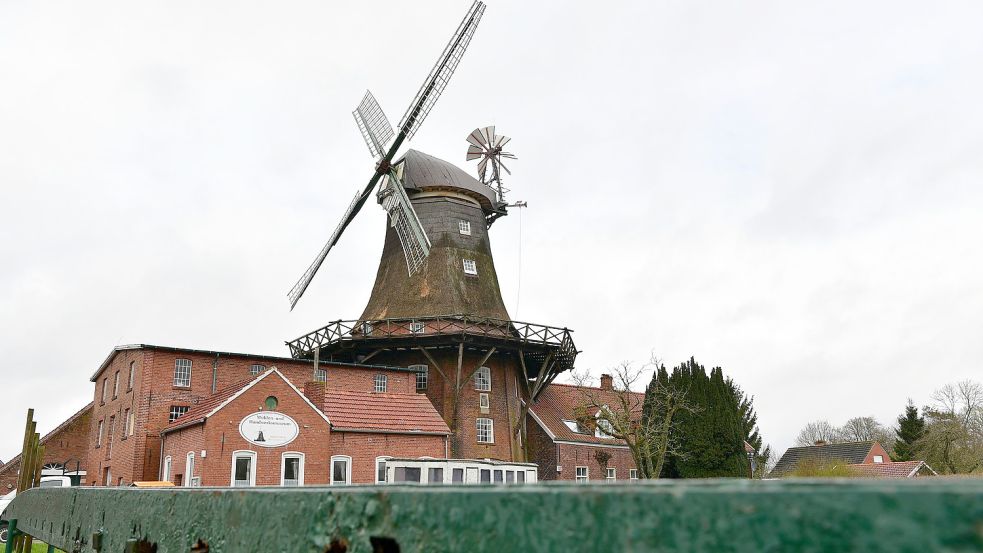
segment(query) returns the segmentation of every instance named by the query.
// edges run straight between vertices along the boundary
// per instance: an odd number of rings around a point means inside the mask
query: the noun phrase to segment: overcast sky
[[[754,397],[764,438],[781,452],[807,421],[869,415],[891,423],[910,396],[920,406],[940,384],[983,375],[983,210],[983,2],[875,2],[565,2],[491,1],[459,70],[411,146],[465,167],[466,135],[475,127],[496,123],[519,157],[507,186],[530,207],[495,223],[491,234],[502,291],[514,319],[574,328],[580,366],[598,373],[623,360],[646,360],[652,350],[670,366],[692,356],[707,366],[719,365]],[[368,299],[382,245],[386,214],[371,201],[344,236],[293,313],[285,295],[321,247],[352,197],[371,175],[372,161],[349,114],[369,87],[395,123],[469,5],[469,0],[329,2],[47,2],[2,0],[0,15],[0,460],[19,452],[25,410],[32,405],[44,433],[93,398],[89,377],[114,346],[131,342],[287,356],[284,342],[339,318],[357,318]]]

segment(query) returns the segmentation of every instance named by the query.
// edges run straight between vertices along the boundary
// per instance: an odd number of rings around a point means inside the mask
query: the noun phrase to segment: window
[[[464,468],[452,468],[452,483],[464,483]]]
[[[493,479],[494,483],[495,483],[499,484],[504,482],[503,475],[503,470],[497,469],[493,471],[494,478]]]
[[[275,396],[268,396],[264,403],[265,407],[269,410],[275,410],[278,406],[278,398]]]
[[[421,467],[396,467],[394,471],[394,483],[413,482],[420,482],[421,478]]]
[[[589,434],[589,430],[585,429],[583,425],[577,421],[569,420],[561,420],[571,431],[578,433],[585,434]]]
[[[428,469],[428,483],[433,484],[443,484],[444,480],[443,472],[443,468],[436,468],[432,467]]]
[[[630,469],[629,472],[629,479],[632,480],[638,480],[638,470],[636,469]]]
[[[470,221],[459,220],[459,233],[463,235],[471,235],[471,226]]]
[[[489,418],[478,418],[476,423],[477,435],[477,443],[494,443],[493,420]]]
[[[178,418],[186,414],[189,410],[189,406],[171,406],[170,409],[168,422],[174,422]]]
[[[480,469],[480,483],[491,483],[491,469]]]
[[[387,391],[387,375],[383,374],[377,374],[374,378],[374,391],[377,392],[383,393]]]
[[[190,387],[192,364],[191,360],[185,359],[175,359],[174,384],[175,387]]]
[[[415,378],[416,376],[416,391],[426,391],[428,383],[428,365],[410,365],[409,368],[416,371]]]
[[[576,466],[575,473],[576,481],[580,482],[584,482],[589,481],[589,474],[588,467],[584,466]]]
[[[163,481],[171,481],[172,460],[171,456],[166,456],[163,462],[163,466],[160,478]]]
[[[613,438],[613,427],[608,417],[611,416],[610,412],[606,406],[605,406],[595,414],[596,425],[595,426],[595,437],[602,438]]]
[[[489,393],[479,393],[479,404],[480,412],[484,414],[489,413],[490,409]]]
[[[345,456],[331,456],[331,466],[330,485],[346,485],[350,483],[351,477],[351,457]]]
[[[108,378],[104,378],[102,388],[101,399],[101,403],[105,403],[107,395]]]
[[[481,367],[476,370],[474,378],[475,380],[475,389],[479,391],[491,391],[491,382],[490,367]]]
[[[97,441],[96,447],[101,447],[102,443],[104,426],[104,421],[100,420],[98,424]]]
[[[119,387],[119,378],[120,374],[119,371],[116,371],[114,376],[113,399],[115,399],[118,397]]]
[[[425,324],[422,322],[411,322],[410,329],[411,333],[423,333],[425,329]]]
[[[325,369],[317,368],[314,372],[314,380],[317,382],[326,382],[327,378],[327,373]]]
[[[250,487],[255,485],[256,461],[257,454],[252,451],[233,451],[232,463],[231,486],[236,487]]]
[[[368,322],[364,322],[362,326],[362,330],[364,335],[368,336],[372,335],[374,330],[374,326],[372,323]]]
[[[128,386],[127,391],[131,391],[133,388],[135,377],[135,361],[131,361],[129,365],[129,371]]]
[[[506,470],[505,473],[505,483],[507,484],[511,484],[515,482],[515,471],[510,470]]]
[[[110,416],[109,421],[107,439],[107,444],[109,445],[109,449],[107,453],[107,458],[111,457],[112,451],[114,432],[115,434],[115,428],[116,416]]]
[[[875,455],[874,457],[873,455],[873,463],[883,463],[883,456],[879,455]]]
[[[605,480],[612,481],[616,480],[616,468],[609,468],[606,468]]]
[[[265,366],[261,364],[252,364],[249,371],[251,376],[255,376],[260,374],[266,370]]]
[[[476,276],[477,274],[476,261],[468,259],[463,259],[463,265],[464,273],[468,275],[472,275]]]
[[[291,487],[304,486],[304,464],[305,454],[296,452],[287,452],[282,454],[281,482],[281,486]]]
[[[525,481],[525,471],[516,471],[516,482],[521,484],[526,482]]]
[[[135,413],[130,410],[128,417],[128,434],[126,435],[132,436],[135,432]]]
[[[126,439],[127,436],[131,435],[130,425],[131,423],[131,416],[130,409],[124,409],[123,420],[124,427],[123,428],[122,439]]]
[[[185,484],[189,487],[194,485],[194,481],[195,456],[194,452],[189,452],[186,457]]]
[[[389,457],[376,457],[376,483],[386,483],[386,461]]]

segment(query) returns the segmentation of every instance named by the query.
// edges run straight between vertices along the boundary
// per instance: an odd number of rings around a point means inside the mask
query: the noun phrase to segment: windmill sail
[[[411,276],[419,271],[430,252],[431,244],[396,172],[392,171],[387,177],[386,186],[380,192],[383,207],[389,215],[392,226],[396,232],[405,255],[408,271]]]
[[[393,127],[370,91],[366,91],[362,101],[353,113],[355,120],[372,156],[380,158],[384,155],[386,146],[394,135]]]
[[[336,244],[342,233],[355,216],[367,197],[361,192],[357,192],[353,200],[343,216],[341,221],[315,259],[288,294],[292,310],[309,285],[315,274],[320,267],[332,247]]]
[[[430,111],[449,81],[468,46],[485,9],[485,3],[476,0],[469,10],[410,105],[399,124],[400,131],[405,134],[405,139],[411,139]]]

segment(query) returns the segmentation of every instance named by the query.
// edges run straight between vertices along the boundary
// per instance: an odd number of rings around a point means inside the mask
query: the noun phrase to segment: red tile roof
[[[163,432],[167,432],[199,422],[203,422],[211,412],[255,380],[261,378],[261,376],[257,376],[248,378],[219,391],[212,395],[202,400],[197,404],[189,409],[189,411],[166,426]]]
[[[593,434],[578,433],[570,429],[562,420],[576,421],[575,409],[585,403],[585,394],[590,392],[597,401],[609,405],[613,409],[621,404],[617,392],[600,390],[599,388],[590,388],[553,383],[546,387],[540,395],[538,401],[529,408],[534,414],[557,440],[612,445],[625,445],[622,440],[597,437]],[[632,411],[640,416],[645,394],[632,392]]]
[[[323,409],[331,422],[333,430],[362,430],[385,431],[405,433],[424,433],[449,434],[450,430],[425,394],[380,393],[352,391],[328,390],[325,395],[325,404]]]
[[[921,472],[924,476],[926,472],[931,475],[937,474],[923,461],[907,461],[903,462],[893,462],[870,464],[851,464],[847,466],[859,476],[863,477],[882,478],[905,478],[918,476]]]

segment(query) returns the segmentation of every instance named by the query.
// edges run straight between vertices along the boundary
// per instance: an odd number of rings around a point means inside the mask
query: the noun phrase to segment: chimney
[[[324,410],[326,383],[318,381],[314,381],[305,383],[303,390],[304,395],[319,409],[323,411]]]
[[[600,378],[600,389],[606,391],[613,391],[613,377],[608,374],[602,374]]]

